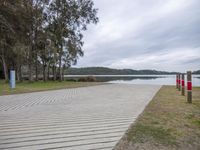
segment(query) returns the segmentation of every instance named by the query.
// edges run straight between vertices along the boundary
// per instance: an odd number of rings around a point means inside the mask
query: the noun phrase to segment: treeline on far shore
[[[86,67],[84,68],[70,68],[65,71],[65,74],[68,75],[165,75],[176,74],[180,72],[172,72],[162,71],[146,69],[147,70],[141,70],[125,69],[115,69],[104,67]],[[193,74],[200,74],[200,70],[196,71],[193,71]]]

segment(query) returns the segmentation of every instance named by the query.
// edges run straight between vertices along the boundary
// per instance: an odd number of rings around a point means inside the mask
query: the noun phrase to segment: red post
[[[180,74],[178,74],[178,90],[181,91],[181,81]]]
[[[182,87],[181,90],[183,92],[181,92],[184,97],[185,93],[185,83],[184,74],[182,74],[181,87]]]
[[[191,71],[188,71],[187,74],[187,99],[188,103],[192,103],[192,75]]]
[[[178,74],[176,74],[176,87],[178,90]]]

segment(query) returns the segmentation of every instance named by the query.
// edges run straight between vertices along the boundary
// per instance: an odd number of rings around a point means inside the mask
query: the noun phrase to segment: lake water
[[[77,79],[83,77],[89,76],[93,76],[96,77],[97,81],[111,83],[116,83],[133,84],[144,84],[161,85],[175,85],[176,83],[176,75],[65,75],[65,78],[70,79]],[[200,75],[193,75],[192,78],[192,82],[193,86],[200,86]],[[186,75],[185,77],[185,82],[186,80]]]

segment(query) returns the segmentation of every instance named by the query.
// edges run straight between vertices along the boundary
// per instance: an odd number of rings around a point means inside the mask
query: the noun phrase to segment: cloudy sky
[[[84,57],[80,58],[76,67],[80,67],[101,66],[114,68],[147,69],[153,69],[169,71],[177,71],[196,70],[200,69],[200,0],[94,0],[95,7],[99,9],[98,15],[100,22],[96,25],[89,25],[87,30],[84,34],[84,41],[85,43],[83,48],[85,53]]]

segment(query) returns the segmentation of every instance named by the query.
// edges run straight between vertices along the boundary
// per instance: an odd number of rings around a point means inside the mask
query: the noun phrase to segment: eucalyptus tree
[[[51,30],[54,34],[55,40],[54,38],[55,45],[58,51],[58,62],[59,72],[58,72],[60,82],[62,79],[62,66],[64,65],[63,60],[64,59],[68,59],[68,60],[64,62],[76,62],[79,56],[83,56],[82,45],[83,45],[82,36],[83,38],[82,31],[87,29],[87,25],[91,23],[97,24],[98,20],[97,13],[97,9],[93,8],[94,4],[92,0],[52,0],[49,8],[50,20],[49,24],[52,28],[52,30]]]
[[[14,2],[11,0],[1,0],[0,3],[0,62],[2,63],[4,75],[5,80],[8,81],[8,69],[11,61],[12,62],[13,58],[13,56],[12,58],[13,53],[12,49],[16,41],[16,38],[18,34],[15,33],[18,32],[19,32],[20,25],[18,24],[19,20],[19,19],[17,11],[21,8],[21,0],[18,0]],[[14,64],[10,64],[12,65]]]
[[[33,19],[33,40],[34,48],[33,46],[34,60],[35,67],[36,71],[35,69],[36,80],[38,80],[38,66],[39,62],[38,57],[38,51],[37,46],[38,42],[41,42],[40,40],[38,41],[38,40],[40,36],[39,34],[42,33],[41,37],[42,35],[43,37],[45,33],[46,35],[45,30],[47,22],[47,11],[49,3],[50,0],[34,0],[33,3],[34,8]]]
[[[10,27],[9,23],[7,21],[2,15],[1,13],[0,18],[0,61],[3,67],[2,67],[3,69],[4,77],[7,82],[8,78],[8,70],[6,60],[7,62],[6,57],[6,51],[7,53],[6,48],[11,46],[9,45],[8,41],[10,38],[9,33],[13,33],[12,27]]]
[[[86,30],[88,24],[92,23],[96,24],[98,22],[97,11],[94,7],[94,4],[92,0],[14,0],[0,0],[0,63],[6,80],[8,80],[8,70],[12,68],[16,69],[18,79],[20,80],[22,75],[21,70],[22,66],[28,66],[28,76],[30,81],[33,81],[33,76],[34,68],[35,66],[36,81],[38,77],[38,66],[43,66],[43,72],[44,80],[46,80],[46,70],[48,70],[48,77],[50,73],[50,69],[52,69],[53,76],[55,81],[57,74],[57,67],[60,81],[62,80],[62,75],[65,69],[76,63],[78,58],[83,55],[82,45],[83,47],[83,38],[82,31]]]
[[[48,54],[47,43],[45,33],[41,34],[43,33],[40,33],[40,37],[38,42],[37,45],[38,52],[37,50],[38,54],[36,55],[38,55],[40,59],[40,63],[41,61],[43,68],[42,66],[43,70],[43,81],[46,81],[47,80],[46,75],[46,70],[48,59]]]
[[[37,50],[38,34],[39,30],[43,30],[45,22],[45,9],[47,5],[48,7],[49,0],[28,0],[23,2],[26,9],[25,11],[28,18],[28,24],[27,22],[28,32],[27,32],[29,43],[29,49],[28,58],[29,76],[29,80],[32,81],[33,81],[33,64],[35,64],[36,70],[36,81],[38,77],[38,58],[37,54],[38,54]]]
[[[13,47],[13,53],[12,57],[14,57],[14,59],[12,59],[14,63],[13,67],[16,71],[16,77],[18,81],[22,81],[22,67],[26,65],[27,61],[26,62],[27,58],[27,56],[26,58],[27,54],[28,46],[23,43],[20,43],[18,40]]]
[[[49,22],[50,17],[48,17],[48,25],[47,25],[45,30],[46,38],[45,40],[49,42],[47,42],[48,44],[47,43],[48,55],[49,55],[48,58],[49,58],[48,65],[48,78],[49,80],[50,72],[50,68],[52,69],[53,79],[54,80],[58,79],[57,78],[57,72],[56,74],[57,70],[58,56],[57,40],[56,35],[54,33],[55,29],[53,25],[54,24],[49,23],[50,21]]]
[[[47,81],[45,80],[49,79],[49,67],[53,60],[54,54],[53,56],[54,52],[54,46],[52,44],[48,30],[48,28],[43,29],[45,30],[39,32],[37,47],[38,51],[36,52],[38,52],[39,60],[40,64],[42,64],[43,76],[43,81]]]

